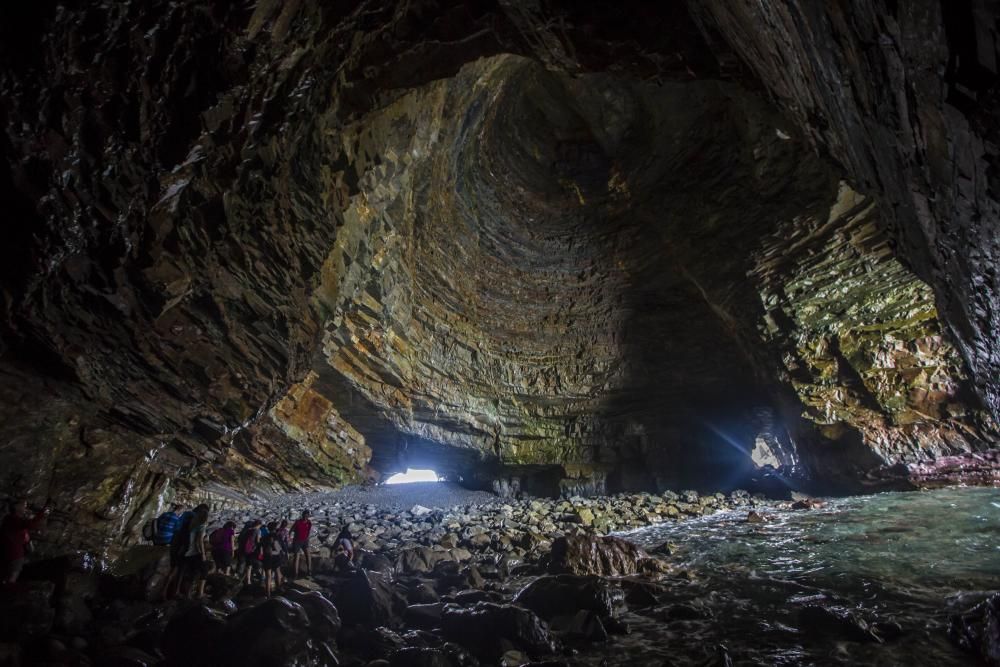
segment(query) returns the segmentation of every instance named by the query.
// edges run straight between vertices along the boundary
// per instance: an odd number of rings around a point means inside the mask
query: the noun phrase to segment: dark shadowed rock
[[[198,667],[218,664],[220,644],[227,629],[227,624],[224,615],[200,604],[181,611],[171,618],[164,631],[161,642],[162,649],[169,663],[178,667]]]
[[[435,591],[433,586],[425,582],[420,582],[409,587],[407,591],[407,599],[410,603],[417,604],[427,604],[437,602],[440,598],[439,594]]]
[[[814,605],[810,605],[801,609],[798,614],[799,626],[805,633],[820,636],[826,636],[858,642],[880,642],[881,638],[875,633],[869,623],[859,615],[849,610]]]
[[[407,626],[419,628],[434,628],[440,624],[444,603],[437,603],[410,605],[406,609],[403,615],[403,621]]]
[[[441,624],[446,638],[462,645],[483,658],[493,659],[501,655],[508,645],[533,654],[550,654],[555,648],[547,627],[533,611],[516,606],[487,603],[479,603],[470,609],[448,604],[443,610]]]
[[[564,574],[544,576],[530,583],[515,595],[513,602],[529,608],[546,620],[559,615],[575,614],[577,610],[589,610],[601,617],[615,616],[623,605],[624,592],[619,585],[595,575],[574,575]]]
[[[398,606],[392,584],[384,574],[365,570],[359,570],[339,585],[334,600],[344,626],[361,625],[372,627],[388,623]]]
[[[387,627],[368,628],[357,626],[352,628],[345,627],[338,639],[338,644],[346,653],[367,660],[387,659],[392,653],[405,647],[406,643],[400,635]]]
[[[600,616],[591,610],[582,609],[575,614],[555,617],[551,620],[550,625],[552,631],[567,639],[600,642],[608,640],[608,633],[602,622]]]
[[[584,535],[563,536],[554,541],[548,564],[549,573],[567,573],[581,575],[620,576],[648,572],[656,572],[665,571],[665,563],[649,556],[643,549],[634,544],[613,536],[599,536],[588,534]]]
[[[453,663],[447,654],[438,649],[430,648],[407,647],[394,652],[389,659],[390,667],[453,667]]]
[[[397,558],[395,568],[398,573],[409,575],[431,573],[439,562],[453,560],[448,551],[435,550],[427,547],[416,547],[402,551]]]
[[[331,640],[336,637],[340,630],[341,623],[338,611],[331,601],[319,592],[312,592],[304,593],[296,591],[285,591],[281,596],[301,606],[305,611],[309,620],[309,630],[311,635],[322,640]]]
[[[266,667],[290,666],[301,664],[310,658],[312,652],[307,644],[310,633],[310,620],[303,607],[282,597],[275,597],[264,601],[252,608],[234,614],[229,620],[219,648],[224,659],[235,665]]]
[[[958,646],[969,653],[978,656],[987,664],[993,666],[1000,666],[1000,592],[988,598],[965,613],[953,616],[949,629],[949,637]]]

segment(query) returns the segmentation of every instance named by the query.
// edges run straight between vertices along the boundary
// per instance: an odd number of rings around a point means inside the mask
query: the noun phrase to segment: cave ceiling
[[[622,489],[726,485],[762,459],[807,478],[854,482],[874,470],[995,446],[998,390],[995,77],[986,42],[971,57],[961,39],[983,39],[960,7],[946,16],[937,2],[757,3],[630,3],[612,8],[579,3],[262,2],[151,2],[3,7],[1,185],[9,224],[3,249],[0,460],[9,489],[80,505],[97,519],[80,541],[110,540],[167,497],[200,494],[222,499],[244,493],[334,486],[417,464],[478,483],[520,468],[558,467],[562,476]]]

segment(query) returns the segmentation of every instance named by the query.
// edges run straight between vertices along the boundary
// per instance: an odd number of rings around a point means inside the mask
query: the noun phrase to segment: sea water
[[[727,658],[737,665],[975,665],[974,658],[954,647],[947,637],[950,615],[967,609],[1000,586],[1000,489],[957,488],[830,499],[822,509],[762,511],[770,520],[765,523],[746,523],[746,512],[733,511],[679,523],[670,523],[620,534],[627,539],[652,550],[668,542],[671,560],[684,574],[666,578],[655,607],[625,615],[633,633],[575,656],[580,663],[600,665],[725,665]],[[810,627],[801,610],[809,606],[821,606],[900,629],[902,634],[881,631],[883,641],[859,641],[837,628]],[[688,618],[672,619],[671,607],[682,604]]]

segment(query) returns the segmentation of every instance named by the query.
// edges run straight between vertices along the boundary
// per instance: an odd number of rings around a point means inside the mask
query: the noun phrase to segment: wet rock
[[[592,575],[574,575],[565,574],[541,577],[530,583],[515,595],[513,602],[529,608],[545,619],[574,613],[578,610],[586,610],[594,612],[601,617],[616,616],[623,605],[624,594],[621,587],[600,577]]]
[[[220,654],[232,664],[241,665],[279,666],[299,664],[309,658],[310,648],[306,643],[310,633],[309,618],[302,606],[281,597],[275,597],[264,601],[252,608],[238,612],[229,618],[223,638],[219,643]]]
[[[394,667],[454,667],[451,658],[444,652],[438,649],[428,648],[407,647],[394,652],[389,659],[389,666]]]
[[[623,578],[616,581],[620,585],[625,594],[625,603],[631,608],[642,608],[651,606],[657,604],[659,600],[659,596],[666,592],[664,587],[644,579],[634,578]]]
[[[710,615],[708,611],[701,607],[686,603],[676,603],[668,606],[658,611],[658,617],[667,621],[679,621],[696,620],[708,618]]]
[[[319,592],[309,592],[305,593],[294,591],[285,591],[281,596],[299,605],[305,610],[309,623],[309,632],[315,638],[326,640],[336,637],[341,627],[341,622],[338,611],[331,601]]]
[[[406,643],[399,634],[385,627],[370,628],[360,627],[344,628],[338,639],[338,644],[345,653],[367,660],[387,659],[393,653],[406,647]]]
[[[417,547],[402,551],[397,558],[395,566],[397,572],[401,574],[424,574],[432,572],[439,562],[453,560],[448,551],[439,551],[426,547]]]
[[[384,574],[363,570],[359,570],[339,585],[334,600],[344,626],[361,625],[372,627],[388,623],[397,608],[401,606],[397,600],[391,583]]]
[[[484,659],[495,659],[504,653],[508,646],[535,654],[550,654],[554,649],[554,643],[546,626],[536,614],[530,610],[511,605],[501,605],[490,603],[480,603],[471,608],[462,608],[455,605],[447,605],[442,612],[442,628],[446,638],[464,646]]]
[[[410,605],[406,609],[403,615],[403,621],[408,626],[427,629],[436,627],[440,624],[444,603],[439,603]]]
[[[55,611],[52,606],[52,598],[56,587],[53,583],[45,581],[23,581],[13,585],[0,585],[0,639],[11,641],[27,641],[47,635],[51,632],[55,618]]]
[[[881,638],[876,635],[868,622],[857,614],[849,610],[815,605],[808,605],[800,610],[798,614],[798,623],[803,632],[813,635],[826,636],[858,642],[881,642]]]
[[[384,555],[365,550],[360,553],[360,558],[356,558],[359,566],[364,569],[379,572],[391,572],[395,569],[393,563]]]
[[[226,629],[226,621],[224,615],[203,605],[197,605],[179,612],[170,619],[164,631],[161,642],[163,652],[170,664],[188,667],[210,666],[218,663],[217,649]]]
[[[422,582],[410,587],[407,592],[407,601],[413,604],[425,604],[438,602],[440,598],[439,594],[435,590],[431,585],[425,582]]]
[[[570,639],[601,642],[608,640],[608,633],[603,624],[600,616],[592,610],[582,609],[573,615],[557,616],[550,621],[550,629],[564,637]]]
[[[796,510],[805,510],[818,509],[825,506],[825,501],[813,498],[802,498],[791,503],[791,509]]]
[[[605,576],[618,576],[666,571],[665,564],[651,557],[641,548],[622,539],[610,536],[577,535],[561,537],[553,542],[548,567],[550,573],[590,574]]]
[[[162,662],[161,658],[140,649],[129,646],[119,646],[102,653],[95,661],[95,667],[155,667]]]
[[[952,616],[949,629],[949,639],[968,653],[978,656],[987,664],[993,666],[1000,666],[1000,593],[996,593],[965,613]]]

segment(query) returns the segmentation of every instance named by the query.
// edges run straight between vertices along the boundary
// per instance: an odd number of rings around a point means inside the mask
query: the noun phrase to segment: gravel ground
[[[501,500],[490,492],[470,490],[452,482],[416,482],[391,485],[367,486],[353,485],[328,493],[292,494],[279,496],[272,502],[293,510],[303,506],[325,505],[340,502],[357,503],[376,506],[380,509],[401,511],[409,509],[418,504],[430,508],[450,508],[456,506],[495,504]]]

